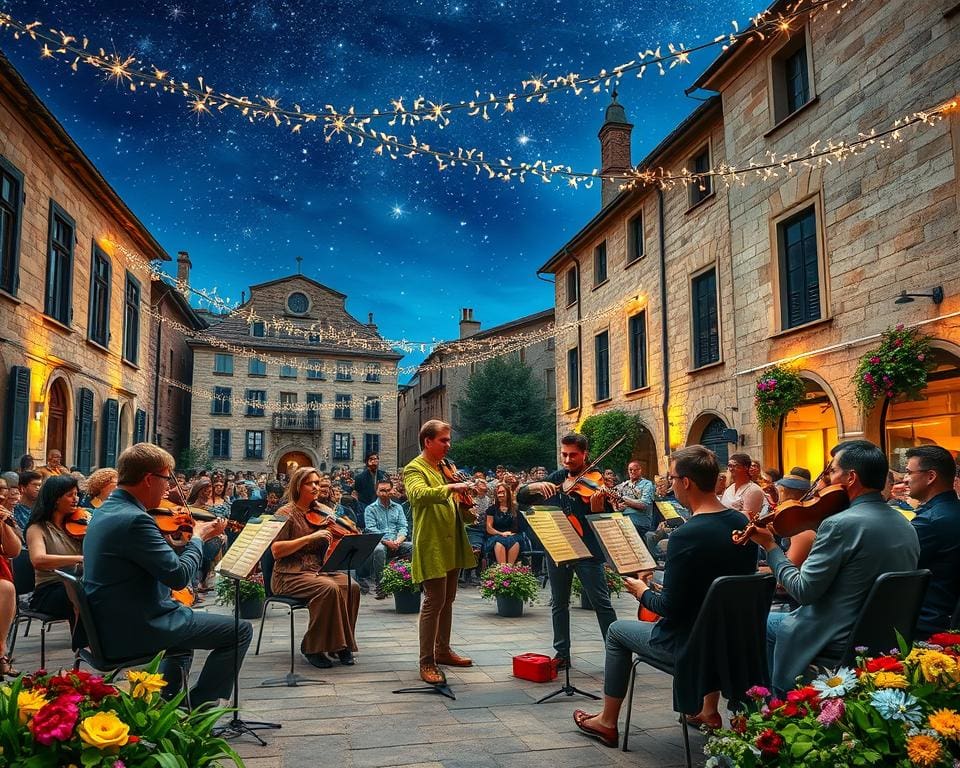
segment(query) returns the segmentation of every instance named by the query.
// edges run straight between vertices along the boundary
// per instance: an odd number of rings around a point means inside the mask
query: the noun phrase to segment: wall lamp
[[[34,403],[34,418],[37,422],[41,421],[44,413],[44,403],[39,401]]]
[[[940,304],[944,301],[944,291],[941,285],[933,288],[930,293],[908,293],[904,289],[896,299],[894,303],[899,305],[911,303],[917,298],[930,298],[936,306]]]

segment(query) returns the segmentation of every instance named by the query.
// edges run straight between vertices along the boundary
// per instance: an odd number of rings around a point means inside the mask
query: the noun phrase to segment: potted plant
[[[518,617],[522,615],[524,602],[534,602],[539,592],[539,583],[529,567],[521,565],[493,564],[483,571],[480,578],[480,596],[485,599],[496,598],[498,615],[506,617]]]
[[[412,581],[410,560],[398,559],[387,563],[381,573],[380,588],[385,595],[394,595],[396,613],[418,613],[420,609],[421,597],[420,586]]]
[[[956,683],[960,677],[960,632],[934,634],[927,643],[917,642],[912,649],[904,644],[882,657],[858,657],[853,667],[823,673],[809,684],[797,686],[783,700],[772,696],[770,691],[757,685],[746,692],[753,702],[746,713],[733,717],[730,730],[717,731],[708,741],[705,750],[710,768],[758,768],[762,766],[822,768],[882,765],[924,768],[953,768],[960,757],[960,716]]]
[[[246,619],[259,619],[263,613],[265,594],[262,572],[258,570],[247,579],[240,581],[240,617]],[[235,590],[234,580],[229,578],[219,578],[216,585],[217,604],[234,606]]]
[[[761,426],[776,427],[781,419],[801,404],[805,393],[805,386],[803,380],[793,369],[783,365],[774,365],[767,369],[760,375],[755,384],[755,409],[758,421]]]
[[[611,597],[620,595],[625,587],[623,578],[606,563],[604,569],[605,580]],[[573,594],[579,597],[580,601],[580,608],[587,610],[593,610],[593,607],[586,592],[582,589],[582,584],[576,572],[572,578],[571,590]]]
[[[882,333],[880,346],[862,356],[854,376],[856,398],[862,412],[866,413],[872,409],[878,400],[885,398],[892,399],[901,395],[915,399],[926,386],[929,374],[935,365],[931,354],[930,337],[921,333],[915,328],[907,329],[901,324]]]
[[[210,735],[214,725],[228,710],[208,707],[191,713],[178,709],[186,693],[181,692],[167,700],[158,696],[165,682],[157,672],[162,653],[146,669],[126,671],[124,683],[120,683],[80,670],[22,675],[0,687],[0,752],[3,765],[13,768],[54,768],[72,765],[87,768],[141,768],[172,765],[208,766],[243,765],[242,760],[223,739]]]

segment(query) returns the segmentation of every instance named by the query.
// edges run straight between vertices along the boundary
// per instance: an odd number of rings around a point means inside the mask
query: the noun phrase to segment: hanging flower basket
[[[758,421],[761,426],[776,427],[781,419],[800,405],[804,398],[805,388],[803,380],[794,370],[783,365],[774,365],[764,371],[756,381],[755,390],[755,408]]]
[[[930,338],[915,328],[907,329],[901,324],[882,333],[880,345],[861,358],[854,377],[856,398],[862,412],[867,413],[883,398],[890,399],[900,396],[917,398],[927,384],[929,374],[935,366],[931,353]]]

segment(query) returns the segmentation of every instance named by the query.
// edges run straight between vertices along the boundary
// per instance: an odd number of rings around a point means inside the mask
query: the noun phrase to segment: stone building
[[[365,325],[346,312],[346,295],[299,274],[251,286],[250,297],[235,312],[211,326],[202,337],[187,341],[194,353],[191,434],[194,449],[208,441],[211,458],[216,466],[286,475],[289,462],[324,469],[346,466],[359,468],[367,452],[379,451],[384,469],[397,466],[396,400],[397,362],[401,356],[389,349],[378,332],[371,315]],[[252,312],[259,320],[247,323]]]
[[[167,450],[178,460],[190,442],[191,388],[193,371],[193,353],[187,342],[187,336],[205,330],[207,325],[181,292],[165,281],[153,281],[150,300],[155,320],[152,329],[150,343],[150,372],[153,404],[151,427],[152,441]],[[189,284],[191,262],[187,252],[180,251],[177,258],[178,278],[181,284]],[[156,321],[157,316],[173,322]]]
[[[819,473],[833,442],[862,436],[883,445],[897,466],[906,447],[931,441],[960,451],[960,335],[954,315],[960,310],[958,255],[958,158],[960,154],[960,116],[955,109],[940,122],[904,132],[887,148],[876,145],[839,163],[801,165],[728,185],[713,179],[702,184],[636,188],[619,192],[540,269],[556,275],[557,325],[583,320],[578,330],[557,337],[558,430],[573,429],[589,415],[615,407],[637,413],[645,430],[635,452],[653,468],[664,469],[666,453],[680,445],[701,442],[725,455],[738,445],[774,468],[804,465]],[[922,2],[863,3],[793,22],[778,34],[732,45],[698,77],[693,87],[715,92],[639,164],[639,168],[697,172],[726,163],[742,168],[773,151],[778,159],[834,138],[848,140],[954,98],[960,73],[960,15],[951,3]],[[859,359],[878,342],[877,335],[897,323],[917,324],[934,339],[937,367],[921,400],[884,402],[867,415],[858,412],[852,380]],[[806,383],[806,396],[802,406],[774,427],[758,427],[753,401],[758,373],[777,361],[791,361]],[[606,117],[615,124],[602,146],[602,167],[612,166],[630,140],[623,108],[617,103]],[[902,292],[922,295],[910,303],[894,302]]]
[[[438,347],[425,359],[409,382],[400,389],[398,397],[398,424],[401,464],[405,464],[419,453],[418,434],[421,425],[429,419],[441,419],[451,424],[453,440],[462,435],[458,403],[465,394],[470,377],[482,363],[475,362],[460,364],[457,359],[471,354],[470,349],[461,349],[455,343]],[[548,309],[481,331],[481,323],[475,319],[472,308],[462,308],[459,326],[459,339],[482,342],[493,339],[503,339],[503,344],[510,344],[510,339],[530,334],[537,334],[542,337],[532,343],[522,345],[507,353],[532,368],[537,378],[543,383],[551,410],[556,397],[556,385],[553,335],[547,332],[553,324],[554,310]]]
[[[0,423],[0,464],[4,469],[16,465],[21,455],[30,453],[42,464],[49,449],[60,449],[64,463],[87,471],[96,466],[114,466],[119,450],[148,436],[151,401],[149,345],[151,321],[144,309],[151,297],[150,272],[145,266],[125,259],[124,251],[137,253],[145,259],[166,261],[170,258],[4,56],[0,55],[0,399],[4,403]]]

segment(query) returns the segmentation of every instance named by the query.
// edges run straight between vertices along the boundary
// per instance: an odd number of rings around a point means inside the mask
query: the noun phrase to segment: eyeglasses
[[[922,473],[932,471],[929,469],[919,469],[915,470],[905,469],[903,473],[904,474],[909,476],[910,475],[918,473]]]
[[[672,483],[686,476],[667,474],[666,479],[668,483]]]
[[[170,481],[174,479],[172,475],[165,475],[157,473],[149,473],[152,475],[163,479],[169,483]]]

